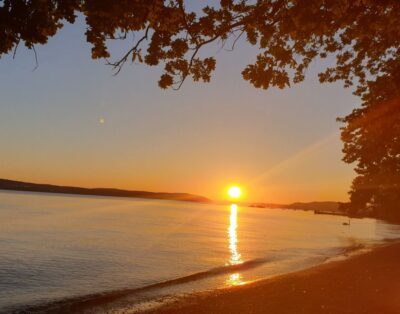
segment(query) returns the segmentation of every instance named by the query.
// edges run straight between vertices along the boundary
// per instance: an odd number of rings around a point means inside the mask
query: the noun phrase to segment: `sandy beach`
[[[175,302],[157,309],[145,312],[146,314],[160,313],[164,314],[189,313],[193,314],[200,313],[283,313],[287,314],[300,313],[365,313],[378,314],[400,313],[400,242],[377,248],[370,252],[358,255],[345,260],[332,262],[299,272],[292,273],[246,285],[186,297]]]

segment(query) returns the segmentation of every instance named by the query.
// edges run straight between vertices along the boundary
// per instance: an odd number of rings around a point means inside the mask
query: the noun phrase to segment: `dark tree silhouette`
[[[368,215],[396,220],[400,221],[400,89],[400,67],[398,70],[393,72],[391,76],[380,77],[369,84],[369,93],[365,96],[362,108],[356,109],[348,116],[339,120],[347,124],[342,129],[342,139],[344,143],[344,161],[348,163],[356,162],[356,171],[358,175],[353,181],[352,188],[350,192],[350,213],[356,215]]]
[[[260,0],[256,1],[232,0],[220,0],[209,6],[204,6],[201,12],[190,12],[182,0],[4,0],[0,4],[0,55],[15,51],[20,43],[31,49],[37,44],[43,44],[60,29],[65,21],[73,23],[78,13],[85,17],[87,26],[87,41],[92,44],[92,58],[105,58],[117,73],[127,61],[141,62],[151,66],[162,64],[164,69],[158,84],[162,88],[179,88],[188,77],[196,81],[209,81],[216,64],[214,56],[202,57],[199,53],[203,47],[213,42],[233,48],[239,38],[244,37],[249,44],[256,46],[260,50],[255,61],[244,68],[242,77],[258,88],[266,89],[272,86],[283,88],[302,81],[311,60],[333,56],[334,63],[319,74],[319,81],[324,82],[343,81],[345,87],[353,86],[355,94],[362,98],[362,107],[341,120],[345,124],[341,131],[344,144],[345,161],[351,163],[355,162],[358,175],[352,184],[351,199],[353,213],[367,209],[376,215],[393,216],[399,205],[400,159],[399,134],[399,118],[400,26],[400,0]],[[111,56],[108,47],[109,39],[125,39],[129,33],[133,33],[137,40],[123,56]]]

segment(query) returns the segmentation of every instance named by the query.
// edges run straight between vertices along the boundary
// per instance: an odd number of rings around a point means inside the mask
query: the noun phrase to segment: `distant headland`
[[[153,199],[170,200],[203,203],[213,203],[223,205],[230,204],[230,202],[224,201],[222,202],[214,201],[202,196],[188,193],[176,193],[156,192],[129,190],[110,188],[88,188],[68,186],[61,186],[49,184],[43,184],[33,183],[4,179],[0,179],[0,190],[26,191],[31,192],[57,193],[62,194],[90,195],[95,196],[104,196],[119,197],[136,198]],[[332,214],[345,214],[345,211],[342,209],[343,203],[331,201],[333,202],[313,202],[303,203],[299,202],[290,204],[260,203],[241,203],[241,205],[260,208],[274,208],[300,210],[308,210]]]
[[[26,191],[33,192],[58,193],[65,194],[90,195],[101,196],[123,197],[170,200],[205,203],[212,202],[208,198],[197,195],[185,193],[171,193],[159,192],[137,191],[108,188],[89,188],[66,186],[62,186],[47,184],[41,184],[16,181],[4,179],[0,179],[0,190]]]

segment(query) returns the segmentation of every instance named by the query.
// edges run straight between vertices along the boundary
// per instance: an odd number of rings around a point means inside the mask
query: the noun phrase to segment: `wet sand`
[[[287,314],[302,313],[312,314],[317,313],[343,313],[400,314],[400,243],[396,243],[377,248],[370,252],[355,256],[346,260],[327,263],[310,269],[273,278],[246,285],[188,296],[160,308],[145,312],[147,314],[152,313],[172,314],[183,313],[188,314],[205,313],[261,313],[283,313]]]

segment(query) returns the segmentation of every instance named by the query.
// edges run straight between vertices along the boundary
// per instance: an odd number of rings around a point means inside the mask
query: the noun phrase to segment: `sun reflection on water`
[[[231,253],[231,256],[229,262],[230,265],[234,265],[242,263],[241,258],[241,256],[237,249],[237,241],[238,243],[237,234],[237,206],[236,204],[232,204],[230,210],[230,224],[228,229],[229,241],[229,249]]]
[[[230,223],[228,228],[228,232],[229,248],[231,254],[228,265],[237,265],[243,263],[241,256],[237,248],[238,239],[237,234],[237,229],[238,225],[237,218],[237,214],[238,208],[236,204],[231,204],[230,209]],[[235,273],[228,276],[226,283],[229,285],[238,285],[243,284],[242,277],[240,273]]]
[[[232,286],[236,286],[244,284],[245,282],[242,281],[242,275],[239,273],[235,273],[230,275],[229,275],[226,281],[227,285]]]

